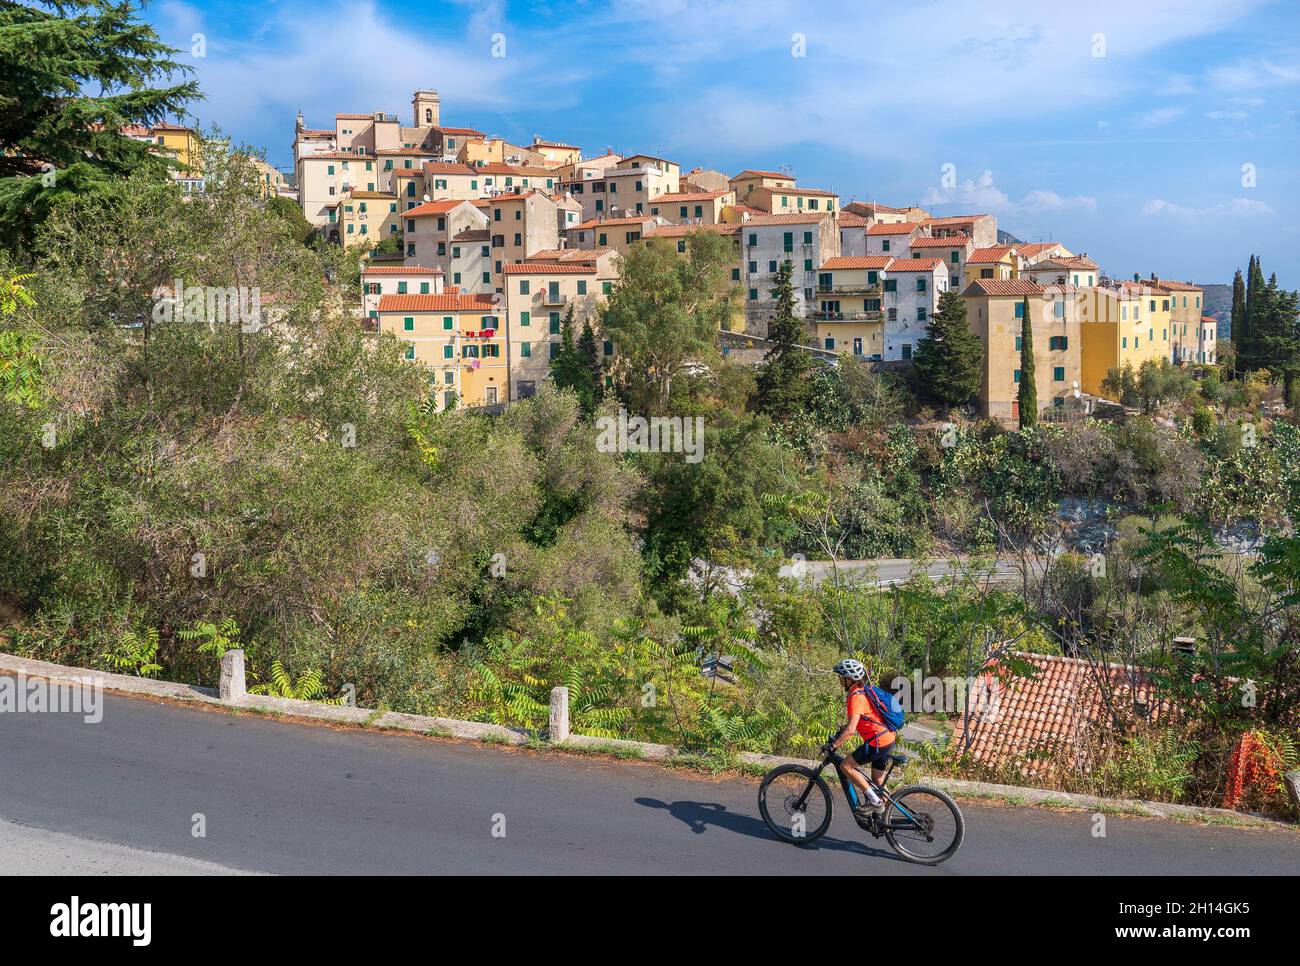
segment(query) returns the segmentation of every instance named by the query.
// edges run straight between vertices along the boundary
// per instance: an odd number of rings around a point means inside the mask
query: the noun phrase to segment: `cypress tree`
[[[1020,364],[1020,379],[1017,396],[1019,407],[1019,424],[1021,428],[1032,427],[1037,424],[1038,411],[1034,352],[1029,297],[1025,296],[1022,301],[1022,314]]]
[[[982,340],[969,328],[965,301],[954,289],[941,293],[938,310],[929,320],[926,336],[919,340],[914,360],[914,365],[921,388],[927,395],[947,408],[966,404],[981,391],[983,380],[982,364],[984,356]]]
[[[1230,337],[1235,350],[1233,367],[1235,372],[1244,352],[1244,347],[1246,336],[1246,295],[1245,284],[1241,270],[1239,268],[1235,273],[1232,290],[1232,305],[1230,319]]]
[[[577,361],[581,369],[587,395],[590,400],[589,411],[593,410],[604,397],[604,373],[601,361],[600,347],[590,320],[584,322],[583,329],[576,346]]]
[[[807,395],[812,362],[811,354],[799,343],[804,331],[803,321],[795,315],[792,263],[787,259],[781,263],[775,278],[775,287],[770,291],[776,302],[776,312],[768,325],[768,338],[771,343],[757,377],[757,395],[760,408],[776,420],[783,420],[800,409]]]

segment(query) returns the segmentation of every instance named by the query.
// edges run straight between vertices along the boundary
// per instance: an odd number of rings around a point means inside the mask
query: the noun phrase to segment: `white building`
[[[740,226],[741,246],[741,280],[744,296],[746,331],[766,338],[768,323],[776,310],[772,292],[780,264],[788,259],[792,264],[796,315],[807,318],[815,305],[818,267],[840,254],[840,234],[834,214],[824,212],[796,214],[761,215],[749,218]]]
[[[911,359],[918,341],[926,335],[929,320],[937,309],[940,293],[949,288],[949,273],[945,262],[937,258],[907,258],[893,260],[881,275],[884,343],[883,360],[888,361]]]

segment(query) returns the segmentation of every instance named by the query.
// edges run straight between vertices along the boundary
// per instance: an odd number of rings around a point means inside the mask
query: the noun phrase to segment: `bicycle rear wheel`
[[[784,841],[798,844],[810,842],[824,835],[830,825],[832,817],[832,801],[829,788],[817,772],[804,766],[790,764],[777,767],[767,774],[761,783],[758,796],[761,815],[769,829]]]
[[[956,804],[946,793],[934,788],[923,786],[907,786],[891,796],[893,800],[885,815],[885,836],[898,855],[918,864],[935,865],[945,861],[957,852],[964,840],[964,820]]]

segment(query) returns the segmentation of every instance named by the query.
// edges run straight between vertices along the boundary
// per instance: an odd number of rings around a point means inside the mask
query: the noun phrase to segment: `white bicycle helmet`
[[[864,679],[866,675],[866,669],[862,663],[854,659],[842,659],[833,669],[834,673],[841,677],[848,678],[853,681],[860,681]]]

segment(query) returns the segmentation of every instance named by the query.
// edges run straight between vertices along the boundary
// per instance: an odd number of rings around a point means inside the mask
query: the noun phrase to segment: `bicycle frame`
[[[904,821],[891,820],[881,825],[882,829],[900,830],[914,828],[924,830],[924,825],[904,806],[898,803],[889,793],[886,787],[895,765],[891,758],[880,783],[875,782],[869,772],[864,772],[864,776],[876,792],[899,813],[905,817]],[[796,803],[796,807],[802,809],[813,787],[815,779],[830,763],[835,765],[843,792],[852,812],[859,804],[856,786],[839,772],[839,766],[845,757],[833,751],[826,756],[815,770],[813,777]]]

